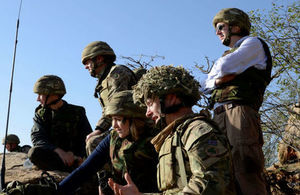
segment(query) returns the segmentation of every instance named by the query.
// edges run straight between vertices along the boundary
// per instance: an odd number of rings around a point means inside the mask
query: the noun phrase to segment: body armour
[[[113,170],[113,177],[116,182],[120,184],[125,185],[126,183],[124,177],[125,172],[128,172],[131,177],[133,181],[137,186],[141,192],[157,192],[156,172],[157,160],[157,154],[153,146],[150,141],[153,137],[146,136],[142,137],[136,141],[132,141],[128,138],[120,138],[115,130],[111,130],[110,151],[110,156],[112,164]]]
[[[128,68],[125,66],[112,64],[107,67],[107,70],[105,70],[102,76],[101,76],[95,89],[95,96],[98,97],[100,103],[103,108],[107,105],[108,102],[113,93],[120,91],[131,89],[131,88],[136,82],[135,76],[133,72]]]
[[[249,68],[239,75],[236,76],[233,80],[219,86],[213,91],[211,98],[211,107],[216,102],[220,103],[228,101],[236,101],[250,106],[258,111],[262,103],[265,90],[267,86],[271,80],[272,58],[268,47],[266,43],[262,40],[258,38],[261,42],[263,46],[265,53],[267,57],[267,62],[266,70],[258,70],[257,68],[251,67]]]
[[[172,133],[164,141],[159,151],[159,164],[157,173],[159,190],[163,191],[163,194],[225,194],[223,195],[235,194],[234,179],[230,154],[230,148],[226,136],[221,133],[215,126],[213,122],[202,116],[194,114],[182,118],[175,121],[165,128],[172,128]]]
[[[97,86],[96,86],[94,95],[99,101],[103,111],[102,113],[105,113],[104,112],[105,107],[114,93],[117,92],[131,89],[132,86],[136,84],[136,79],[134,74],[128,67],[121,65],[109,64],[106,68],[103,73],[99,78]],[[96,128],[96,129],[100,129],[103,132],[108,130],[111,126],[111,120],[109,117],[105,117],[104,114],[102,116],[97,123]]]

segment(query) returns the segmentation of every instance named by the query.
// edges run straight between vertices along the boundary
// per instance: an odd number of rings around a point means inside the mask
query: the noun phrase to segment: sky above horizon
[[[250,1],[240,0],[159,0],[126,0],[112,0],[108,1],[98,0],[54,0],[50,1],[30,0],[23,0],[20,21],[17,51],[15,66],[8,133],[14,133],[20,137],[21,145],[27,144],[31,145],[30,132],[33,122],[34,110],[40,104],[36,101],[37,95],[33,93],[33,86],[37,79],[46,74],[52,74],[60,76],[65,82],[67,93],[64,98],[69,103],[85,107],[87,116],[93,129],[101,114],[101,108],[97,99],[93,97],[94,89],[97,82],[95,78],[90,77],[88,72],[81,63],[81,51],[88,43],[98,40],[107,42],[114,50],[117,56],[117,64],[125,63],[119,56],[128,56],[138,59],[140,54],[152,56],[159,55],[165,58],[155,60],[152,65],[172,64],[176,66],[181,65],[190,70],[194,69],[195,63],[206,64],[205,57],[216,60],[226,48],[220,44],[212,24],[212,18],[221,8],[236,7],[247,12],[258,9],[271,9],[273,0],[254,0]],[[3,0],[0,5],[0,63],[1,67],[0,76],[0,138],[4,137],[6,127],[9,93],[16,28],[20,0]],[[191,73],[199,80],[205,76],[195,72]],[[277,0],[286,4],[290,4],[296,0]]]

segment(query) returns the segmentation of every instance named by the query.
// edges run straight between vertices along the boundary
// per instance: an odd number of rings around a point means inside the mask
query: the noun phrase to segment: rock
[[[27,158],[27,154],[23,153],[13,152],[9,153],[6,153],[5,158],[5,168],[6,166],[5,173],[5,183],[7,183],[15,180],[19,181],[23,183],[37,183],[43,171],[38,169],[34,165],[33,167],[28,169],[23,166],[24,163]],[[48,171],[48,173],[54,177],[57,182],[59,182],[63,180],[69,173],[65,172],[57,171]],[[2,153],[0,157],[2,163]]]
[[[32,166],[32,168],[25,168],[23,165],[25,161],[28,157],[27,158],[27,154],[23,153],[13,152],[8,152],[5,156],[5,182],[6,184],[13,181],[18,181],[24,184],[30,183],[31,184],[38,184],[40,180],[43,171],[39,169],[35,166]],[[76,192],[76,195],[83,195],[87,194],[91,195],[95,194],[96,195],[98,194],[98,189],[97,178],[95,178],[91,181],[89,181],[85,183],[81,186],[81,189]],[[55,181],[58,182],[62,181],[69,173],[68,172],[56,171],[47,171],[50,175],[54,177]],[[1,163],[2,165],[2,158],[3,154],[1,152],[0,157]]]

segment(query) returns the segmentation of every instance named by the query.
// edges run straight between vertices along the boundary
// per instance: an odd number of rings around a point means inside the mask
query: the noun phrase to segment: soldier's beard
[[[161,115],[159,120],[155,125],[156,128],[161,130],[165,128],[167,126],[166,119],[165,115]]]
[[[100,63],[95,64],[97,63],[93,63],[91,70],[89,71],[91,76],[97,78],[99,78],[103,73],[105,69],[106,68],[103,68],[100,70],[101,71],[97,73],[96,70],[97,68],[105,65],[105,63],[103,62],[98,62]]]
[[[232,26],[229,26],[228,29],[228,33],[225,34],[225,38],[222,43],[224,44],[222,45],[229,46],[231,41],[232,31],[231,33]]]
[[[231,34],[227,35],[225,39],[224,39],[222,43],[224,44],[222,45],[228,46],[229,46],[229,45],[231,41],[231,35],[229,35]]]

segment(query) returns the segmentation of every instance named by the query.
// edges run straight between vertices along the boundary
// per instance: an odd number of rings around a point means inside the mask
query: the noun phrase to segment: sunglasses
[[[221,24],[216,26],[216,31],[222,31],[224,29],[225,25],[226,24]]]

